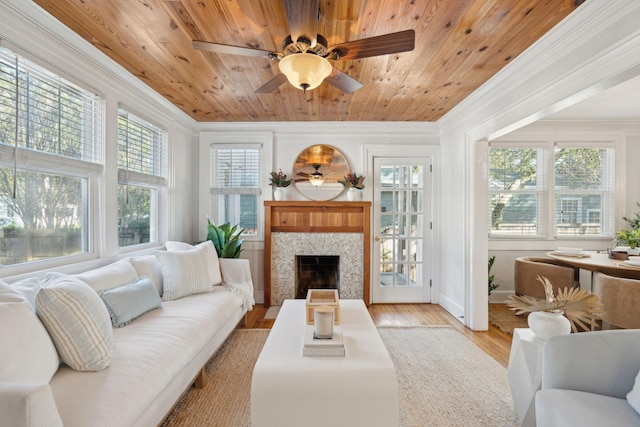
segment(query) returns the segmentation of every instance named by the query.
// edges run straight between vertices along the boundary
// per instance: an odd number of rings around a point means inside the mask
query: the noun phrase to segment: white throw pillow
[[[4,282],[0,281],[0,337],[2,337],[0,356],[0,383],[37,384],[47,384],[58,369],[60,361],[54,345],[49,335],[27,301],[19,293]]]
[[[83,371],[99,371],[107,367],[110,363],[113,335],[110,317],[107,309],[98,295],[94,290],[82,281],[72,276],[59,276],[46,281],[36,297],[36,308],[38,316],[47,329],[57,349],[61,359],[74,370]]]
[[[166,243],[167,251],[173,252],[186,251],[200,248],[204,248],[206,254],[208,271],[213,285],[218,285],[222,284],[222,278],[218,256],[212,241],[208,240],[195,246],[189,244],[184,242],[167,241]]]
[[[163,276],[163,301],[172,301],[191,294],[206,292],[211,292],[213,289],[207,266],[207,259],[204,248],[199,248],[188,251],[180,252],[158,251],[156,255],[160,263]]]
[[[626,396],[629,403],[639,414],[640,412],[640,371],[636,377],[633,389]]]
[[[73,276],[80,279],[91,287],[96,292],[121,286],[130,283],[138,278],[138,273],[134,267],[128,259],[124,259],[99,268],[87,271]]]
[[[159,296],[162,296],[163,290],[163,280],[161,267],[156,255],[145,255],[143,256],[133,256],[129,258],[130,263],[133,265],[139,277],[145,276],[150,279],[157,291]]]

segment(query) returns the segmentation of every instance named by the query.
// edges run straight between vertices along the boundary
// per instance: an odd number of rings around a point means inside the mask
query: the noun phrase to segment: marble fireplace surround
[[[280,306],[285,299],[295,298],[296,266],[296,255],[339,255],[340,287],[340,298],[347,299],[363,299],[363,293],[362,285],[363,279],[363,241],[362,234],[356,233],[290,233],[276,232],[272,234],[271,304]]]
[[[265,201],[265,251],[264,274],[265,306],[281,305],[284,299],[295,298],[295,283],[296,255],[336,255],[340,257],[339,265],[340,273],[340,296],[344,299],[363,299],[368,306],[370,302],[370,291],[369,287],[370,273],[370,202],[292,201]]]

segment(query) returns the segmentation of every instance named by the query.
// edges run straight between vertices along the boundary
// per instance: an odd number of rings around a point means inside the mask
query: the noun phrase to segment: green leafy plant
[[[640,229],[625,228],[616,232],[616,243],[619,245],[624,246],[622,245],[629,246],[632,250],[640,246]]]
[[[494,283],[494,275],[491,274],[491,270],[495,261],[495,255],[489,258],[488,263],[488,294],[491,295],[491,292],[498,288],[499,284]]]
[[[283,173],[283,172],[280,168],[279,172],[272,171],[269,176],[271,186],[280,187],[286,187],[290,185],[292,181],[291,179],[287,180],[287,175]]]
[[[577,326],[586,331],[589,331],[591,326],[597,326],[597,319],[601,319],[603,313],[602,306],[599,296],[579,288],[572,288],[566,287],[558,291],[558,295],[554,297],[553,286],[549,280],[545,277],[537,276],[537,280],[541,282],[545,290],[545,299],[541,300],[533,297],[524,295],[522,296],[513,295],[508,298],[507,305],[519,315],[521,314],[542,311],[549,312],[562,311],[569,320],[574,332],[578,331]]]
[[[215,225],[212,219],[208,216],[207,233],[207,239],[212,241],[219,258],[239,258],[240,255],[243,249],[241,247],[243,240],[239,238],[244,230],[235,225],[232,227],[229,222],[219,226]]]
[[[364,176],[359,176],[353,172],[349,172],[342,180],[338,180],[337,182],[348,188],[352,187],[358,189],[364,189]]]

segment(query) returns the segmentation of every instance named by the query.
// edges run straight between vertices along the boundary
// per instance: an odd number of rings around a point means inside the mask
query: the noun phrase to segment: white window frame
[[[255,145],[260,147],[261,157],[261,185],[260,189],[261,195],[258,199],[257,226],[257,231],[255,235],[243,237],[245,241],[264,241],[264,207],[263,200],[270,199],[271,189],[269,184],[268,175],[272,168],[273,132],[227,132],[201,131],[199,141],[199,205],[197,222],[198,226],[198,235],[195,240],[205,239],[207,234],[207,217],[214,214],[211,210],[210,178],[213,165],[210,164],[210,152],[212,144],[217,144],[223,146],[239,146]]]
[[[154,247],[160,245],[160,240],[164,237],[160,231],[162,220],[161,212],[165,211],[168,184],[166,176],[168,167],[167,163],[168,155],[168,133],[167,129],[133,110],[125,105],[119,105],[116,120],[116,126],[119,126],[121,116],[126,115],[127,119],[149,127],[161,134],[161,139],[154,148],[154,157],[157,157],[153,161],[155,173],[145,173],[125,168],[118,168],[118,186],[127,184],[151,189],[150,236],[150,242],[126,246],[118,246],[119,253],[126,253],[142,249],[146,247]],[[118,138],[116,145],[119,153],[120,142]]]
[[[546,153],[541,157],[546,158],[547,181],[544,206],[538,206],[538,209],[544,210],[544,220],[537,235],[500,235],[492,233],[490,224],[488,239],[494,241],[527,240],[554,241],[559,240],[563,241],[572,240],[602,240],[609,241],[613,238],[618,220],[618,212],[622,212],[622,207],[624,203],[624,197],[622,193],[624,172],[624,153],[621,136],[617,134],[592,132],[591,134],[582,133],[565,138],[547,139],[540,138],[542,132],[529,134],[525,132],[507,140],[503,139],[490,142],[489,149],[494,148],[542,148]],[[614,184],[613,217],[610,224],[610,234],[604,235],[557,235],[555,222],[555,206],[556,192],[554,186],[555,168],[555,158],[554,151],[556,147],[565,148],[606,148],[613,149],[615,154],[614,171]],[[489,197],[493,191],[488,191]]]
[[[62,154],[36,150],[14,145],[14,141],[9,141],[5,144],[0,143],[0,166],[27,171],[86,179],[86,203],[83,214],[86,230],[84,246],[85,251],[78,254],[59,256],[5,266],[2,270],[2,277],[12,276],[42,269],[47,269],[75,262],[96,259],[96,243],[99,237],[99,228],[95,219],[99,201],[97,196],[104,167],[104,97],[95,89],[72,77],[60,72],[57,68],[42,60],[24,52],[5,40],[1,40],[0,47],[4,48],[7,55],[16,57],[20,68],[27,68],[42,78],[78,91],[84,91],[85,103],[89,101],[89,97],[93,97],[93,112],[87,117],[87,111],[83,111],[86,117],[93,122],[93,126],[83,130],[84,137],[82,158],[67,157]]]

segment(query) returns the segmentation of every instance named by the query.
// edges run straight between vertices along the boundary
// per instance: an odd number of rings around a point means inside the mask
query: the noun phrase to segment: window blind
[[[102,163],[102,103],[100,97],[70,82],[23,58],[6,48],[0,46],[0,143],[13,146],[18,150],[25,149],[95,163]]]
[[[260,177],[261,173],[260,146],[246,146],[232,147],[224,146],[218,147],[214,145],[210,151],[212,168],[210,177],[211,187],[214,193],[221,194],[260,194],[261,181]]]
[[[164,183],[165,167],[165,131],[159,127],[123,109],[119,109],[118,116],[118,158],[119,178],[120,182],[146,182],[157,185]]]

